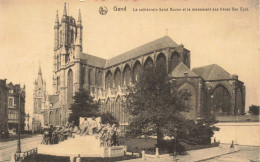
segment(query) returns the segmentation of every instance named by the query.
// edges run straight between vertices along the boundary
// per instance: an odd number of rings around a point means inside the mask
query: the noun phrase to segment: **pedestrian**
[[[230,148],[234,149],[234,143],[232,139],[232,142],[230,146]]]
[[[48,124],[45,124],[43,131],[44,131],[43,135],[43,139],[41,143],[41,144],[45,144],[46,145],[50,144],[50,133],[49,135],[50,131],[48,130],[50,130],[48,126]]]

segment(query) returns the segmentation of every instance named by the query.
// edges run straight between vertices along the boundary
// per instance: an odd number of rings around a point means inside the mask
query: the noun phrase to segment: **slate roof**
[[[82,52],[81,59],[88,61],[86,63],[93,66],[98,67],[104,68],[112,66],[117,64],[131,59],[142,55],[147,53],[155,51],[161,49],[171,47],[176,47],[178,46],[169,36],[165,36],[163,37],[158,39],[151,42],[145,44],[136,48],[121,54],[110,59],[105,59],[88,54]]]
[[[129,60],[129,59],[137,57],[142,55],[156,50],[165,48],[170,47],[175,47],[179,46],[168,36],[165,36],[163,37],[158,39],[151,42],[145,44],[129,51],[117,56],[107,60],[105,67],[108,67],[119,63],[125,61]]]
[[[192,71],[182,62],[181,61],[171,73],[170,76],[175,77],[185,77],[184,74],[184,73],[188,73],[188,77],[199,77],[197,74]]]
[[[102,67],[102,68],[104,67],[106,63],[106,59],[100,58],[89,54],[83,53],[82,52],[81,59],[85,59],[88,61],[86,62],[89,66],[90,65],[98,67]]]
[[[228,79],[232,79],[232,78],[228,72],[223,69],[223,68],[216,64],[211,64],[213,65],[210,65],[194,68],[191,70],[200,76],[205,80],[219,80]]]

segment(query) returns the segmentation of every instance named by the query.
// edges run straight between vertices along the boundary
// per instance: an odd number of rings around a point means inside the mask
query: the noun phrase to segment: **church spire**
[[[58,10],[57,11],[55,23],[59,24],[59,21]]]
[[[78,22],[78,25],[81,25],[81,13],[79,8]]]
[[[64,5],[63,16],[67,16],[66,3],[64,3]]]
[[[38,75],[42,75],[41,66],[39,66],[39,68]]]

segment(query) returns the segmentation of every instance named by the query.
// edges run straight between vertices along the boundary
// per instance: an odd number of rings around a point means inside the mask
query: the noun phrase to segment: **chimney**
[[[233,74],[232,76],[231,74],[232,79],[234,79],[238,80],[238,75],[237,74]]]

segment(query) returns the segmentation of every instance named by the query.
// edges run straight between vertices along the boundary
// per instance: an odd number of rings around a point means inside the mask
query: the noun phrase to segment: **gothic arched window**
[[[222,85],[218,85],[213,91],[211,97],[211,101],[212,111],[215,113],[229,113],[230,109],[230,95],[226,87]]]
[[[115,86],[117,89],[120,84],[121,86],[121,72],[119,68],[118,67],[115,71]]]
[[[102,87],[102,75],[103,75],[101,71],[98,71],[97,78],[97,85],[98,87]]]
[[[240,88],[238,88],[236,92],[236,114],[241,115],[243,114],[242,105],[242,94]]]
[[[67,101],[69,108],[70,106],[73,102],[73,97],[72,99],[73,95],[73,73],[71,69],[68,71],[67,82],[67,89],[68,87],[67,94]]]
[[[146,71],[154,66],[153,63],[153,59],[152,61],[151,57],[148,57],[145,62],[144,65],[144,67],[145,71]]]
[[[113,86],[113,80],[111,71],[109,71],[111,70],[107,71],[105,78],[105,84],[106,90],[108,88],[112,88]]]
[[[171,72],[180,62],[180,54],[176,51],[174,51],[171,56],[170,64],[171,66],[170,65],[171,68]]]
[[[123,75],[123,77],[124,85],[128,86],[126,85],[130,85],[131,81],[131,70],[129,65],[127,63],[124,68]]]
[[[156,65],[159,66],[166,66],[166,58],[164,54],[162,53],[161,53],[157,56]]]
[[[178,92],[182,100],[185,107],[185,113],[184,115],[189,118],[195,119],[197,114],[201,113],[199,111],[195,111],[197,110],[196,107],[196,91],[195,89],[190,83],[186,82],[179,88]]]
[[[138,82],[140,79],[142,71],[142,69],[141,65],[139,61],[136,61],[135,65],[134,63],[133,74],[133,78],[134,82]]]
[[[89,86],[95,86],[95,73],[94,69],[89,69]]]

